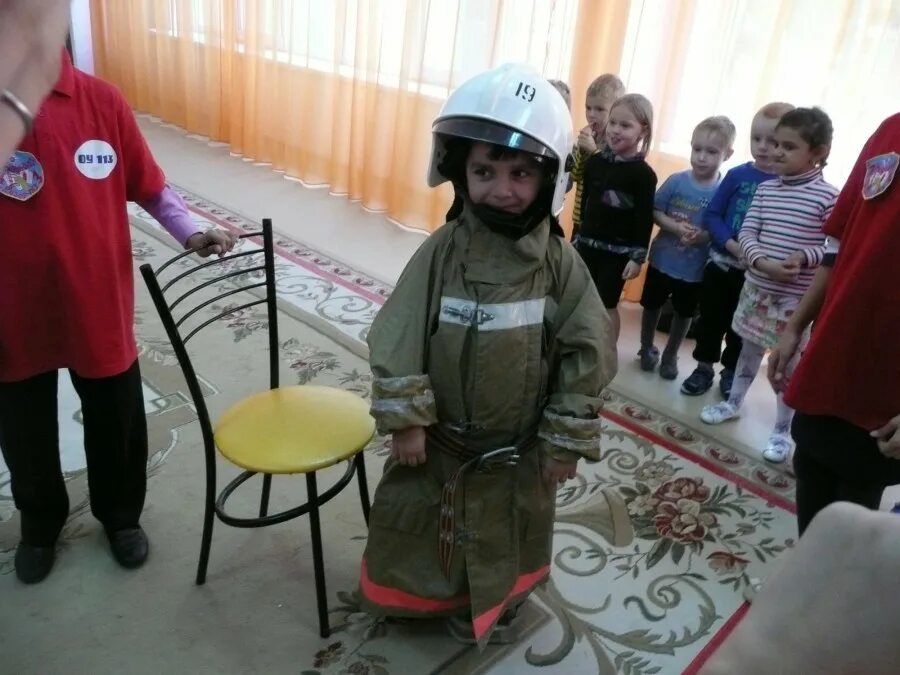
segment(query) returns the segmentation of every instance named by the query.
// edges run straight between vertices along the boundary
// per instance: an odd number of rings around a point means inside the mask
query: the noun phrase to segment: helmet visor
[[[490,121],[477,118],[465,117],[454,117],[437,120],[433,125],[433,132],[449,136],[460,137],[506,147],[536,155],[556,159],[556,154],[542,143],[518,130]]]

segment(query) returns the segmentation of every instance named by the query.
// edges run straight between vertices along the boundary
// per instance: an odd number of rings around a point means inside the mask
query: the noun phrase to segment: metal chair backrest
[[[211,421],[201,387],[186,346],[200,331],[221,319],[251,307],[265,304],[267,309],[269,354],[270,389],[279,387],[279,352],[273,234],[271,219],[263,219],[261,231],[240,235],[240,241],[262,238],[262,247],[244,250],[195,265],[163,282],[159,276],[175,264],[192,255],[194,251],[185,251],[168,260],[156,269],[147,263],[140,266],[140,270],[176,355],[185,378],[200,422],[208,457],[212,458],[215,448]],[[252,300],[225,310],[187,330],[184,325],[201,310],[219,300],[244,293],[254,296]],[[194,281],[198,273],[216,271],[218,267],[224,267],[224,272],[194,284],[172,300],[168,300],[167,293],[174,294],[176,285]],[[230,287],[210,298],[206,298],[192,305],[198,292],[226,281]],[[262,256],[261,264],[232,270],[228,262],[244,258],[251,259],[256,256]],[[263,281],[245,283],[242,277],[262,272]]]

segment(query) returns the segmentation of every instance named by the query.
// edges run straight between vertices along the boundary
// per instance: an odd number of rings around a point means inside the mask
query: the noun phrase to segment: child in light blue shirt
[[[672,381],[678,376],[677,361],[678,350],[688,331],[697,309],[701,284],[709,252],[709,235],[702,227],[702,214],[715,193],[720,180],[719,167],[731,156],[736,132],[733,123],[725,116],[713,116],[699,123],[692,134],[691,169],[671,175],[657,191],[654,203],[654,219],[660,230],[652,244],[649,255],[649,264],[641,301],[643,307],[640,360],[642,370],[653,371],[658,363],[660,376]],[[674,311],[668,342],[660,360],[659,350],[653,345],[662,307],[671,298]]]

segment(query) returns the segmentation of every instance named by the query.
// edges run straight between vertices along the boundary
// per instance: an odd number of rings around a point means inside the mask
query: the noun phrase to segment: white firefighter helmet
[[[434,187],[448,180],[438,169],[446,153],[445,136],[461,137],[508,147],[556,160],[558,165],[551,207],[552,214],[557,215],[562,209],[567,189],[573,143],[572,122],[570,112],[559,92],[531,66],[519,64],[506,64],[472,77],[451,93],[433,124],[433,150],[428,175],[428,185]]]

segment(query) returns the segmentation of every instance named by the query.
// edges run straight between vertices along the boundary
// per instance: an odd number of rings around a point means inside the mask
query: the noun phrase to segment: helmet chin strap
[[[549,202],[538,197],[523,213],[517,214],[482,203],[478,204],[472,204],[472,210],[475,216],[487,227],[496,233],[513,240],[519,240],[537,227],[550,214]]]

